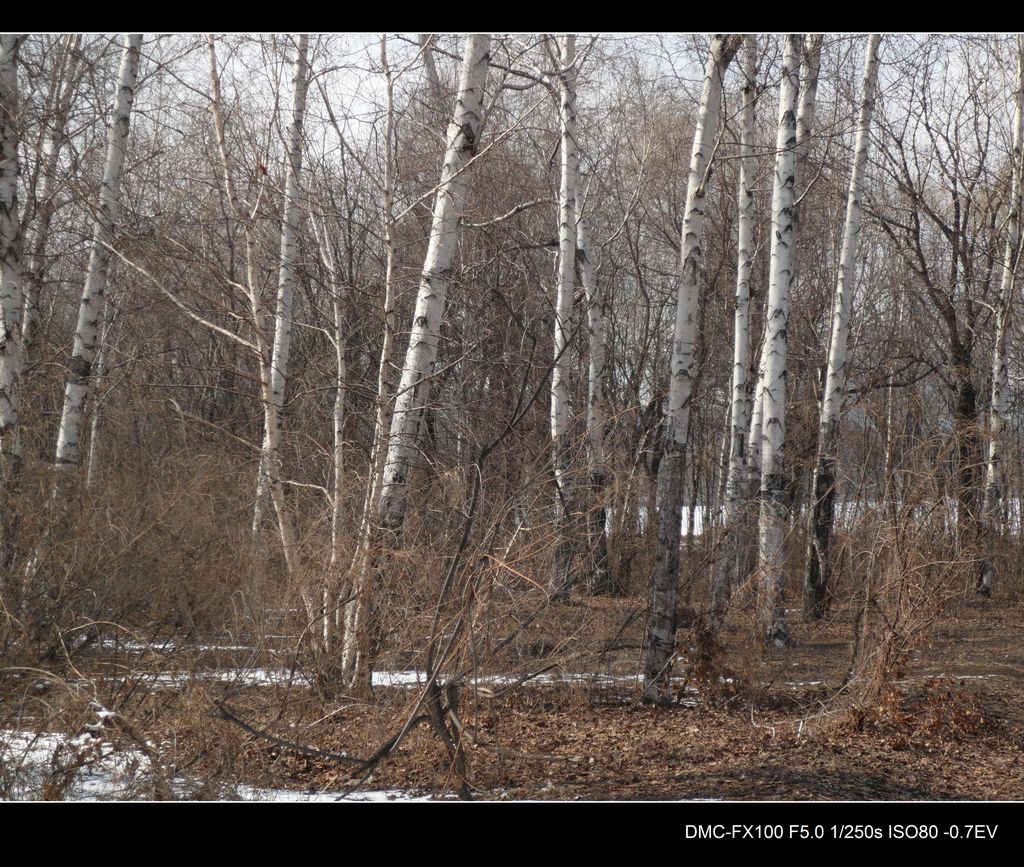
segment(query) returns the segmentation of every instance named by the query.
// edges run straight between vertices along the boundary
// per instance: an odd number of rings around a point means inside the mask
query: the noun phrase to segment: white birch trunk
[[[397,326],[394,269],[396,249],[394,204],[395,186],[394,123],[393,78],[387,56],[387,39],[381,36],[381,61],[386,83],[385,92],[386,102],[384,148],[383,211],[385,268],[383,314],[384,328],[380,355],[378,362],[374,433],[371,449],[370,470],[366,488],[360,537],[366,541],[369,537],[373,509],[378,501],[383,475],[391,417],[390,408],[394,354],[394,342]],[[349,605],[346,616],[350,618],[354,613],[354,607]],[[354,560],[351,571],[358,571]]]
[[[823,38],[820,34],[807,34],[804,39],[803,75],[800,85],[799,105],[796,115],[796,132],[794,178],[794,197],[797,184],[805,174],[810,147],[816,103],[816,96],[820,67],[820,54]],[[761,458],[759,444],[762,440],[764,380],[767,345],[766,341],[762,343],[756,381],[753,385],[754,403],[751,419],[751,430],[748,442],[754,447],[749,450],[748,478],[752,497],[759,493],[761,478]],[[794,237],[799,220],[799,209],[794,201],[793,213]]]
[[[280,448],[290,346],[300,212],[299,198],[302,161],[303,125],[306,99],[308,34],[300,34],[293,69],[293,91],[292,114],[288,136],[288,164],[286,174],[281,232],[279,275],[274,337],[270,368],[270,401],[264,403],[264,432],[262,464],[265,475],[263,483],[269,490],[278,521],[286,567],[292,575],[298,569],[298,556],[294,534],[284,498],[281,471]],[[321,607],[304,588],[303,597],[312,621]]]
[[[469,185],[469,176],[465,169],[475,153],[482,111],[482,97],[488,68],[490,36],[472,35],[467,38],[455,115],[448,129],[448,141],[441,179],[435,201],[432,227],[414,314],[409,343],[394,408],[378,512],[383,526],[398,530],[405,518],[410,472],[417,458],[424,408],[429,400],[431,381],[437,357],[449,275],[458,237],[458,229]]]
[[[18,50],[23,37],[16,34],[0,34],[0,600],[3,596],[6,575],[15,553],[14,541],[18,520],[15,508],[21,477],[21,448],[19,422],[20,383],[23,357],[21,323],[22,307],[21,232],[18,197],[18,97],[17,78]]]
[[[1013,133],[1012,176],[1006,239],[994,341],[989,444],[986,482],[983,506],[983,522],[985,537],[985,551],[977,591],[981,596],[991,596],[995,576],[994,543],[999,519],[1000,483],[1004,432],[1008,405],[1008,372],[1007,337],[1011,319],[1016,266],[1021,244],[1021,229],[1020,220],[1022,171],[1024,173],[1024,80],[1024,38],[1017,35],[1018,60],[1015,93],[1015,109]]]
[[[803,72],[800,83],[800,98],[796,121],[796,179],[804,179],[813,127],[823,39],[822,34],[806,34],[803,49]]]
[[[813,478],[812,499],[808,522],[808,545],[804,581],[804,611],[806,618],[817,619],[824,616],[831,570],[831,548],[838,442],[845,381],[847,350],[858,243],[862,216],[861,199],[877,80],[879,35],[871,34],[867,41],[862,92],[854,150],[854,160],[849,185],[844,233],[833,306],[830,348],[819,425],[818,456]]]
[[[0,37],[0,461],[3,467],[0,482],[6,482],[9,473],[16,476],[21,453],[18,421],[22,339],[21,327],[22,295],[20,220],[18,201],[18,176],[19,172],[17,131],[18,108],[17,70],[19,46],[23,36],[3,33]]]
[[[753,381],[749,384],[747,392],[748,405],[750,409],[750,432],[747,440],[748,446],[747,476],[748,496],[756,499],[760,494],[761,471],[761,450],[760,445],[762,441],[764,409],[763,394],[765,365],[766,359],[762,342],[757,373]]]
[[[458,229],[470,184],[467,169],[477,149],[482,113],[482,101],[489,63],[490,36],[475,34],[467,36],[455,109],[447,133],[447,145],[433,211],[433,220],[401,380],[396,394],[378,494],[373,489],[367,506],[359,561],[354,566],[355,579],[351,592],[354,598],[345,612],[345,635],[343,653],[343,675],[351,687],[362,692],[369,691],[369,617],[372,589],[371,560],[380,540],[384,551],[398,543],[407,508],[410,473],[417,459],[424,409],[429,400],[432,378],[438,352],[448,280],[458,238]],[[381,386],[384,380],[382,353]],[[376,571],[383,569],[382,558]]]
[[[571,477],[569,384],[571,369],[570,341],[573,328],[573,302],[576,250],[576,199],[577,167],[575,69],[575,36],[568,34],[559,38],[560,70],[558,84],[560,101],[561,167],[559,198],[559,249],[554,334],[554,363],[551,382],[551,408],[550,415],[553,456],[560,511],[559,534],[553,589],[557,595],[567,594],[573,582],[572,569],[574,541],[572,516],[576,509],[574,484]]]
[[[796,113],[799,87],[800,35],[786,35],[781,83],[772,212],[771,258],[764,355],[761,461],[761,508],[759,542],[759,570],[763,584],[762,615],[768,639],[782,646],[790,643],[783,604],[785,515],[783,501],[785,480],[784,461],[789,302],[792,260]]]
[[[688,435],[689,409],[696,364],[695,329],[699,283],[702,261],[702,243],[707,171],[719,123],[723,74],[736,48],[735,39],[716,34],[712,39],[704,75],[701,101],[690,160],[687,193],[681,242],[681,270],[675,322],[666,426],[666,441],[657,484],[658,537],[652,584],[652,600],[646,632],[644,670],[644,701],[658,702],[668,681],[675,644],[677,587],[685,466],[685,449]]]
[[[300,211],[299,198],[302,161],[302,139],[307,87],[307,68],[308,34],[300,34],[293,68],[292,115],[288,135],[287,167],[282,215],[278,287],[274,337],[270,367],[271,406],[264,406],[264,433],[257,485],[256,506],[254,510],[254,531],[258,530],[266,496],[269,491],[281,526],[284,503],[281,475],[280,449],[290,347]],[[281,530],[287,568],[292,572],[296,566],[291,528]],[[284,515],[283,524],[290,525],[289,519]]]
[[[81,300],[73,350],[70,362],[56,451],[55,463],[57,470],[68,471],[79,465],[83,412],[97,346],[98,328],[111,253],[110,246],[119,211],[121,180],[127,145],[131,107],[137,80],[142,34],[130,34],[126,36],[118,77],[114,110],[109,129],[105,164],[85,284]]]
[[[747,377],[749,363],[750,321],[750,281],[753,259],[754,190],[753,186],[755,170],[753,136],[755,127],[756,89],[755,73],[757,44],[755,35],[747,35],[744,47],[744,80],[741,131],[738,203],[737,275],[734,317],[734,351],[728,465],[725,493],[725,531],[728,535],[726,551],[716,573],[712,596],[712,611],[717,621],[727,596],[738,578],[740,553],[745,547],[737,520],[740,509],[747,498],[747,476],[748,430],[750,425]]]

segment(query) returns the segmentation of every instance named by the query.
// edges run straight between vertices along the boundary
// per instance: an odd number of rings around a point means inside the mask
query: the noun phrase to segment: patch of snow
[[[13,800],[41,799],[48,783],[62,799],[88,801],[122,799],[137,791],[152,763],[140,752],[132,750],[116,751],[113,745],[90,732],[71,737],[65,734],[49,732],[34,733],[0,729],[0,765],[10,787],[5,796]]]
[[[42,798],[48,780],[62,799],[80,801],[124,800],[149,794],[152,788],[146,785],[152,768],[148,758],[137,750],[116,750],[114,745],[89,732],[72,737],[56,732],[33,733],[7,729],[0,731],[0,768],[11,786],[6,795],[12,800],[33,800]],[[390,790],[358,790],[343,797],[342,791],[310,792],[262,788],[240,785],[235,790],[239,799],[247,801],[312,802],[345,800],[363,802],[430,801],[433,797],[418,791]],[[175,786],[176,794],[187,797],[189,791],[198,788],[196,780],[181,780]]]
[[[118,650],[130,653],[142,653],[151,651],[158,653],[231,651],[250,651],[254,649],[252,645],[223,644],[203,644],[181,643],[170,641],[152,643],[135,640],[122,640],[115,638],[105,638],[100,643],[101,648],[109,650]]]
[[[367,802],[426,802],[434,800],[431,796],[412,791],[398,789],[378,790],[358,790],[342,797],[342,792],[335,791],[315,792],[259,788],[247,786],[238,786],[237,791],[240,799],[247,801],[290,802],[334,802],[338,801]]]
[[[426,676],[425,672],[414,670],[407,670],[403,671],[372,671],[372,682],[374,686],[399,686],[422,685],[426,683]]]
[[[234,668],[232,669],[216,669],[207,671],[189,672],[162,672],[158,674],[135,674],[136,678],[144,681],[154,688],[175,688],[194,680],[214,681],[236,685],[255,686],[282,685],[308,686],[309,679],[299,671],[258,668]]]

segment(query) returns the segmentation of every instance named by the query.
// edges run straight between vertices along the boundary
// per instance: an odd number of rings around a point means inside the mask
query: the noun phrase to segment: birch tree
[[[985,548],[977,591],[981,596],[991,596],[995,576],[994,545],[1001,492],[1001,478],[1008,398],[1008,378],[1007,337],[1011,319],[1016,268],[1021,248],[1020,210],[1021,206],[1021,176],[1024,171],[1024,148],[1021,143],[1024,132],[1024,38],[1018,34],[1016,39],[1017,49],[1017,69],[1014,96],[1015,111],[1012,137],[1011,174],[1011,188],[1007,219],[1007,233],[996,314],[996,326],[993,354],[990,419],[990,435],[983,509]]]
[[[17,77],[18,51],[22,36],[15,34],[0,34],[0,543],[3,547],[0,558],[0,592],[3,588],[8,564],[12,556],[16,521],[12,512],[21,469],[21,440],[19,426],[19,411],[22,352],[21,318],[22,312],[22,292],[20,220],[18,204],[18,98]]]
[[[724,72],[738,47],[738,37],[714,35],[704,72],[701,100],[691,155],[681,243],[681,269],[675,319],[666,425],[666,441],[657,483],[658,536],[652,582],[652,596],[645,638],[644,678],[644,701],[657,702],[665,689],[675,645],[677,588],[686,446],[689,421],[689,407],[696,367],[696,314],[703,253],[702,246],[705,201],[708,170],[719,122]]]
[[[812,507],[808,518],[808,544],[804,582],[804,612],[806,617],[816,619],[824,616],[831,571],[831,540],[833,528],[837,453],[847,360],[847,349],[858,245],[862,214],[861,199],[877,80],[879,35],[873,33],[867,40],[862,91],[854,148],[854,161],[850,178],[843,238],[833,305],[831,335],[825,387],[821,404],[817,456],[813,479]]]
[[[477,135],[482,115],[482,99],[489,58],[490,36],[473,34],[467,38],[455,116],[449,126],[447,147],[433,212],[433,222],[413,319],[409,342],[394,408],[379,511],[384,527],[398,529],[405,517],[410,471],[416,460],[424,407],[429,400],[431,377],[437,357],[449,275],[458,236],[458,228],[469,186],[469,176],[466,169],[477,148]]]
[[[137,81],[142,34],[128,34],[125,38],[117,82],[114,109],[109,128],[105,162],[85,284],[81,299],[72,355],[70,361],[56,450],[55,464],[58,470],[67,471],[78,466],[84,409],[97,348],[98,326],[102,311],[115,224],[119,213],[122,175],[126,152],[131,109]]]
[[[823,39],[822,34],[805,34],[802,62],[803,71],[800,82],[799,106],[796,118],[795,182],[801,180],[806,176],[806,168],[814,126],[814,119],[817,102],[817,92],[820,72],[821,54]]]
[[[799,104],[796,114],[796,129],[794,165],[794,198],[797,186],[805,174],[813,130],[823,37],[819,34],[806,34],[803,41],[804,46],[801,64],[803,69],[799,87]],[[763,439],[764,389],[767,343],[762,341],[759,356],[757,376],[752,386],[754,404],[750,416],[750,434],[747,441],[755,446],[749,450],[748,469],[747,475],[751,497],[758,494],[761,482],[761,454],[758,445]],[[794,238],[799,221],[799,203],[795,201],[793,211]]]
[[[561,167],[559,197],[559,245],[554,334],[554,358],[551,382],[551,431],[556,484],[560,508],[559,537],[553,588],[557,595],[567,594],[572,583],[573,537],[573,516],[576,510],[574,485],[571,475],[571,443],[569,425],[570,340],[573,330],[573,301],[576,255],[576,200],[577,166],[575,70],[575,35],[567,34],[559,38],[559,72],[558,77]]]
[[[287,165],[282,216],[279,273],[273,347],[269,369],[269,402],[264,401],[264,430],[254,522],[257,529],[262,499],[269,490],[278,519],[288,572],[294,572],[298,566],[294,535],[286,510],[281,479],[280,448],[289,356],[291,343],[293,296],[296,282],[296,263],[300,210],[299,197],[303,144],[303,125],[307,90],[308,34],[299,37],[293,69],[292,112],[288,135]],[[312,606],[307,597],[307,606]]]
[[[358,689],[368,689],[369,617],[371,588],[369,568],[371,553],[379,541],[385,549],[398,543],[408,504],[409,476],[418,455],[424,409],[429,401],[433,373],[437,358],[449,278],[470,179],[468,168],[476,152],[482,117],[482,102],[490,56],[490,36],[475,34],[466,37],[460,80],[453,117],[448,127],[446,151],[434,203],[432,225],[413,317],[409,342],[394,406],[379,498],[371,507],[361,548],[363,568],[358,568],[352,592],[355,598],[351,613],[346,612],[346,630],[343,657],[343,676]]]
[[[5,481],[9,471],[16,475],[20,454],[18,424],[22,302],[20,248],[20,219],[18,205],[18,94],[17,81],[18,49],[23,37],[16,34],[1,34],[0,39],[0,460],[4,466],[0,481]]]
[[[265,470],[267,474],[266,487],[270,492],[278,522],[278,527],[288,572],[295,572],[297,565],[293,529],[284,503],[282,487],[275,462],[266,462],[266,432],[278,430],[277,405],[274,400],[272,367],[273,347],[267,347],[264,303],[257,275],[256,217],[265,188],[266,173],[262,172],[254,201],[245,203],[238,192],[234,179],[234,170],[228,149],[220,78],[214,36],[210,34],[207,41],[214,131],[221,163],[223,189],[231,211],[243,228],[245,279],[238,287],[244,290],[248,302],[253,339],[244,343],[256,357],[264,422],[264,439],[257,482],[257,494]],[[254,511],[254,531],[260,525],[261,499],[258,495]],[[282,239],[288,234],[287,216],[282,222]]]
[[[792,273],[793,213],[795,176],[796,121],[801,40],[800,35],[786,35],[780,93],[775,173],[773,188],[770,269],[764,354],[761,454],[761,509],[759,535],[759,571],[762,583],[762,615],[768,639],[781,647],[791,643],[783,606],[785,517],[784,506],[784,458],[789,306],[789,291]]]
[[[727,535],[727,549],[718,566],[713,587],[712,610],[717,620],[730,588],[736,583],[739,570],[739,557],[745,546],[737,519],[740,510],[747,497],[747,464],[750,411],[747,379],[750,336],[750,280],[753,262],[754,182],[754,142],[756,99],[755,69],[757,44],[755,35],[748,35],[744,42],[742,107],[740,149],[738,204],[737,271],[734,317],[734,339],[729,458],[725,497],[725,531]]]
[[[365,489],[359,537],[365,543],[371,536],[372,512],[379,500],[388,442],[394,386],[393,378],[397,316],[397,299],[395,265],[397,251],[395,201],[397,181],[397,163],[395,151],[396,127],[394,92],[396,80],[408,67],[393,73],[388,57],[387,35],[380,37],[380,60],[385,83],[385,100],[383,146],[383,176],[380,183],[384,262],[381,347],[377,362],[373,433],[370,449],[369,471]],[[338,598],[335,604],[340,633],[351,636],[343,644],[343,667],[349,671],[355,654],[353,640],[357,633],[357,622],[366,619],[360,616],[360,596],[340,575],[337,584]],[[349,180],[348,159],[352,159],[369,179],[375,174],[351,145],[333,109],[330,97],[323,85],[318,81],[323,103],[340,144],[343,179]],[[340,570],[338,542],[339,538],[340,502],[336,494],[332,535],[331,569]],[[361,564],[365,559],[365,548],[361,544],[348,567],[348,573],[359,585]],[[338,327],[340,308],[337,302],[334,306],[336,318],[335,348],[338,354],[338,375],[342,377],[343,352],[339,341],[342,337]],[[326,230],[320,229],[321,252],[333,256],[326,241]],[[423,34],[420,40],[421,53],[431,52],[430,37]],[[333,282],[337,271],[329,259],[327,264]],[[340,464],[336,463],[336,480],[340,481]],[[433,62],[432,53],[427,71],[429,78]],[[340,454],[340,439],[336,439],[336,454]],[[349,202],[348,183],[343,194]]]

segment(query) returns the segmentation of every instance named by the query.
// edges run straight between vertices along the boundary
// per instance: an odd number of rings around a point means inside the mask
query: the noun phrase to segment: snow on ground
[[[231,668],[194,672],[164,672],[156,674],[139,673],[133,676],[156,688],[174,688],[194,680],[212,681],[231,684],[237,686],[263,686],[278,685],[309,686],[309,681],[301,672],[285,669],[281,670],[262,668]]]
[[[152,796],[154,768],[148,757],[138,750],[116,749],[113,744],[90,732],[75,736],[52,732],[35,733],[0,728],[0,792],[6,800],[39,800],[45,797],[64,800],[89,801],[146,799]],[[292,802],[336,801],[340,800],[364,802],[428,801],[433,799],[425,793],[400,790],[358,790],[347,795],[340,791],[310,792],[260,788],[240,785],[221,800]],[[199,781],[181,778],[172,782],[175,797],[186,798],[201,787]]]
[[[137,673],[133,677],[155,688],[175,688],[195,680],[209,681],[240,686],[309,686],[309,678],[298,670],[258,668],[227,668],[193,672]],[[503,674],[481,675],[468,679],[473,686],[500,686],[570,684],[584,684],[596,686],[635,686],[642,681],[643,675],[613,675],[590,672],[546,672],[538,674],[525,673],[518,675]],[[406,670],[388,671],[372,671],[372,682],[375,687],[402,688],[426,685],[426,673],[420,670]],[[684,682],[686,678],[674,677],[673,682]],[[687,687],[686,692],[696,694],[694,687]]]
[[[72,737],[64,734],[49,732],[34,733],[7,729],[0,731],[0,774],[4,784],[4,796],[11,800],[42,799],[48,790],[51,797],[86,801],[123,799],[131,796],[150,769],[149,759],[139,751],[116,751],[114,745],[89,732]]]
[[[131,639],[105,638],[99,644],[103,649],[134,653],[154,652],[158,653],[191,652],[241,651],[250,652],[254,649],[249,645],[223,644],[201,644],[179,643],[172,640],[164,641],[149,642]]]
[[[240,800],[249,801],[294,802],[323,802],[340,800],[358,802],[427,802],[435,799],[429,795],[397,789],[356,791],[342,798],[342,793],[329,791],[321,792],[307,792],[290,790],[258,788],[238,785],[237,790]]]

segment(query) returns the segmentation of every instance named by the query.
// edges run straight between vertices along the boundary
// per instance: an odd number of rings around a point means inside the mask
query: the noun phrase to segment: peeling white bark
[[[458,239],[458,230],[469,186],[468,167],[477,150],[482,116],[482,100],[489,64],[490,36],[476,34],[467,36],[454,114],[447,131],[447,146],[433,211],[433,220],[400,384],[396,393],[379,494],[372,492],[367,506],[359,557],[353,567],[354,579],[351,591],[354,598],[345,611],[345,634],[342,665],[343,676],[350,687],[361,692],[369,691],[369,617],[372,589],[371,562],[379,546],[386,550],[399,538],[408,504],[409,475],[417,459],[424,409],[429,400],[446,300],[448,279]]]
[[[476,151],[482,112],[482,99],[489,59],[490,36],[472,35],[467,38],[455,115],[448,129],[448,144],[434,208],[433,222],[413,319],[408,348],[392,416],[391,431],[378,512],[383,525],[392,529],[399,528],[405,517],[410,472],[417,458],[424,407],[428,404],[432,377],[437,357],[449,275],[458,237],[458,229],[469,185],[469,176],[465,169]]]
[[[0,34],[0,456],[5,464],[9,461],[15,465],[20,461],[20,446],[18,424],[22,339],[21,327],[22,295],[20,220],[18,202],[18,176],[19,172],[17,135],[18,103],[17,72],[18,51],[22,36],[15,34]],[[17,472],[16,465],[11,470]]]
[[[759,570],[762,582],[762,617],[768,638],[780,646],[790,643],[783,602],[785,518],[783,500],[785,480],[784,465],[786,390],[788,343],[789,293],[792,271],[793,215],[795,177],[796,113],[799,88],[800,35],[786,35],[780,91],[779,112],[772,208],[771,260],[764,350],[763,399],[763,424],[761,448],[761,510],[759,540]]]
[[[750,325],[750,281],[753,259],[754,194],[753,187],[755,168],[753,139],[755,126],[756,80],[756,36],[747,35],[744,47],[744,79],[741,130],[738,202],[737,275],[734,316],[734,350],[728,468],[725,493],[725,530],[728,535],[727,550],[716,573],[712,597],[712,610],[717,619],[738,574],[738,556],[745,546],[736,519],[747,496],[749,404],[747,378],[749,359]]]
[[[699,284],[702,261],[702,244],[707,172],[719,123],[723,75],[738,45],[734,36],[714,35],[705,67],[701,101],[691,154],[681,245],[681,270],[675,322],[666,425],[666,442],[657,483],[658,538],[652,582],[652,599],[646,632],[644,670],[644,701],[658,702],[668,680],[675,644],[677,588],[686,445],[689,423],[689,406],[696,366],[696,321]]]
[[[264,401],[264,433],[261,464],[257,488],[257,505],[268,490],[277,516],[287,570],[292,574],[299,568],[294,533],[286,509],[281,478],[280,448],[292,325],[292,311],[296,277],[297,248],[300,213],[299,199],[302,164],[302,146],[308,72],[307,68],[308,34],[300,34],[293,69],[292,112],[288,135],[287,167],[282,215],[277,303],[273,344],[269,374],[270,401]],[[304,596],[311,620],[320,607],[307,592]]]
[[[575,491],[570,468],[569,387],[571,371],[570,339],[573,331],[573,303],[576,249],[577,144],[576,140],[575,35],[569,34],[559,38],[559,60],[561,68],[558,75],[561,167],[559,197],[559,246],[554,335],[554,358],[551,382],[551,401],[550,420],[555,476],[560,506],[559,539],[553,588],[558,595],[567,593],[572,583],[573,542],[572,537],[572,516],[575,511]]]
[[[130,34],[126,37],[119,71],[113,116],[109,128],[105,164],[85,284],[81,300],[73,350],[70,363],[55,458],[56,469],[67,471],[79,465],[83,412],[97,346],[98,326],[107,279],[114,229],[119,213],[121,181],[128,139],[130,114],[137,78],[142,34]]]
[[[804,179],[810,148],[816,104],[816,95],[820,70],[820,56],[823,39],[821,34],[806,34],[803,41],[802,76],[799,87],[799,106],[796,112],[796,137],[794,149],[794,198],[797,186]],[[764,381],[766,342],[762,342],[756,381],[752,384],[753,406],[751,417],[751,432],[747,442],[753,446],[749,451],[748,474],[751,496],[755,496],[759,493],[761,481],[761,451],[758,445],[762,440]],[[794,201],[793,213],[794,237],[799,220],[799,209]]]
[[[800,82],[800,98],[796,121],[796,138],[795,167],[796,177],[802,181],[806,173],[806,166],[813,130],[823,37],[821,34],[806,34],[803,49],[803,71]]]

